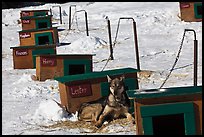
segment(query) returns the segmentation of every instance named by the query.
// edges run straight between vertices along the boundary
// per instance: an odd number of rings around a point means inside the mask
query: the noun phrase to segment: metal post
[[[110,47],[110,59],[113,60],[114,60],[113,55],[112,41],[111,38],[111,33],[110,20],[109,21],[108,17],[106,17],[108,26],[109,39]]]
[[[59,7],[60,17],[60,24],[62,24],[62,17],[61,10],[61,6],[51,6],[54,8],[55,7]]]
[[[70,5],[69,10],[69,20],[68,18],[69,22],[69,30],[71,30],[71,7],[75,7],[75,12],[76,10],[76,5]]]
[[[60,24],[62,24],[62,15],[61,10],[61,6],[59,6],[60,16]]]
[[[198,52],[198,48],[197,44],[198,46],[198,41],[196,39],[196,34],[195,30],[191,29],[185,29],[185,31],[193,31],[194,35],[194,82],[193,80],[194,86],[197,86],[197,63],[198,61],[197,62],[198,58],[197,60]]]
[[[118,27],[119,29],[119,24],[121,19],[129,19],[133,20],[133,26],[134,32],[135,46],[136,59],[137,69],[140,70],[139,56],[139,52],[138,48],[137,37],[136,27],[136,23],[132,17],[121,17],[120,19],[119,17]],[[118,30],[117,31],[118,33]]]
[[[87,13],[85,10],[78,10],[80,11],[75,11],[77,12],[75,13],[84,11],[85,13],[85,17],[86,29],[87,36],[89,36],[88,28],[88,24]]]
[[[137,67],[139,71],[140,69],[139,56],[139,52],[138,48],[137,37],[136,27],[136,23],[137,22],[133,21],[134,34],[135,44],[135,49],[136,55]]]
[[[69,8],[69,30],[71,30],[71,5]]]
[[[50,15],[52,15],[52,9],[50,7]]]
[[[196,45],[198,45],[198,41],[196,40],[194,40],[194,86],[197,86],[197,61],[198,53],[197,55],[198,50],[198,46]]]
[[[85,15],[86,27],[87,36],[89,36],[88,27],[88,21],[87,16],[87,12],[85,10]]]

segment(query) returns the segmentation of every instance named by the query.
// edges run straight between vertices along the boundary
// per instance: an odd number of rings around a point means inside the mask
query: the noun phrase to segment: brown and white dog
[[[108,82],[110,86],[110,92],[108,96],[104,98],[104,97],[99,100],[93,102],[85,103],[82,104],[78,112],[78,116],[79,120],[90,121],[95,123],[95,126],[100,127],[101,127],[104,121],[109,119],[110,120],[116,119],[122,116],[126,116],[129,121],[133,123],[134,123],[134,118],[133,118],[131,113],[129,113],[130,101],[125,91],[125,87],[124,80],[125,79],[124,75],[119,78],[112,79],[107,75]]]

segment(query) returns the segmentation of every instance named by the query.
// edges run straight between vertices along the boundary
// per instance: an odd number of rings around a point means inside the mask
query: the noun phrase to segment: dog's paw
[[[103,125],[100,123],[96,122],[95,125],[98,129],[99,128]]]

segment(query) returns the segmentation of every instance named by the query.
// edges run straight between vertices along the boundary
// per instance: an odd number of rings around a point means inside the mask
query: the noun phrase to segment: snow
[[[104,70],[108,70],[112,69],[130,67],[136,68],[134,42],[132,24],[132,20],[121,20],[118,36],[116,41],[114,41],[119,18],[122,17],[133,17],[136,22],[138,43],[139,48],[140,66],[142,70],[152,71],[151,75],[146,75],[138,80],[140,89],[158,89],[168,74],[174,62],[182,40],[184,29],[195,29],[198,42],[198,85],[202,85],[202,22],[188,22],[180,21],[179,16],[179,2],[71,2],[62,4],[51,3],[39,6],[35,6],[13,9],[6,9],[2,10],[2,134],[6,134],[16,135],[21,134],[25,135],[32,134],[45,135],[58,134],[62,135],[101,134],[116,134],[135,135],[136,125],[127,124],[124,126],[117,123],[104,124],[108,125],[100,132],[91,133],[93,130],[80,127],[70,128],[59,127],[53,128],[47,128],[43,127],[64,121],[77,122],[77,113],[69,115],[61,108],[57,104],[54,100],[60,102],[58,87],[58,82],[54,80],[47,80],[43,82],[35,81],[31,80],[31,75],[35,75],[35,69],[13,69],[13,56],[10,47],[19,46],[19,40],[18,33],[21,29],[21,24],[18,24],[21,10],[40,9],[48,9],[58,5],[62,6],[63,16],[63,24],[59,24],[59,11],[56,7],[52,9],[55,25],[60,29],[66,29],[63,31],[59,31],[59,39],[60,43],[72,43],[57,47],[57,54],[94,54],[93,59],[93,71],[101,71],[106,63],[104,60],[108,59],[110,53],[109,48],[109,43],[107,23],[105,18],[107,15],[110,20],[111,26],[112,42],[117,42],[113,48],[114,60],[109,61]],[[165,87],[193,86],[193,43],[194,37],[192,32],[187,32],[184,41],[183,46],[179,60],[174,70],[164,86]],[[89,36],[86,36],[84,17],[84,13],[77,13],[72,22],[72,30],[68,31],[68,18],[70,5],[76,5],[76,10],[86,10],[88,14],[89,32]],[[71,14],[74,15],[74,8]]]

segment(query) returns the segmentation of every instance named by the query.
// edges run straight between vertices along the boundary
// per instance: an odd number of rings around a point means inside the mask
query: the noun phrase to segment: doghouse
[[[52,27],[50,28],[45,28],[37,29],[25,30],[19,31],[19,34],[20,46],[25,46],[29,45],[33,46],[36,45],[36,46],[48,44],[48,45],[52,44],[56,44],[59,43],[58,32],[57,27]]]
[[[43,16],[48,15],[49,11],[50,10],[24,10],[20,12],[20,18],[24,17],[33,16]]]
[[[29,16],[21,17],[22,29],[23,30],[37,29],[48,28],[52,27],[52,15],[47,15],[45,16]]]
[[[177,87],[157,89],[150,89],[141,91],[139,90],[128,90],[127,93],[130,99],[134,99],[135,120],[137,125],[136,132],[137,135],[195,135],[202,135],[202,86],[189,86],[187,87]]]
[[[202,2],[179,2],[180,7],[180,11],[181,19],[182,20],[186,22],[197,22],[202,21]]]
[[[65,54],[59,55],[59,54],[57,55],[37,55],[36,58],[36,76],[37,80],[44,81],[47,79],[52,79],[56,77],[61,77],[66,75],[70,75],[87,73],[92,72],[93,67],[92,64],[92,54]]]
[[[40,45],[42,46],[22,46],[14,47],[10,47],[10,49],[13,49],[13,65],[14,69],[31,69],[35,68],[36,64],[36,59],[35,55],[44,54],[56,54],[56,45],[48,45],[50,46],[44,45],[45,46]]]
[[[80,105],[85,102],[88,102],[96,100],[104,96],[108,96],[109,92],[109,85],[107,80],[107,76],[108,74],[111,78],[120,77],[123,73],[125,76],[125,81],[126,89],[138,89],[138,87],[137,74],[138,70],[131,68],[121,68],[123,69],[105,70],[107,71],[97,72],[92,72],[83,74],[79,74],[55,78],[55,80],[57,80],[59,84],[59,90],[60,94],[61,104],[66,107],[68,111],[74,113],[78,110]],[[129,110],[133,112],[133,107]],[[133,106],[133,102],[132,105]]]

